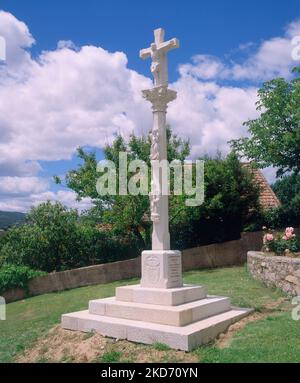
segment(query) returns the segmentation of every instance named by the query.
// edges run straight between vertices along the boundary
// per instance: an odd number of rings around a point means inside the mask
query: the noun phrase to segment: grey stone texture
[[[247,254],[247,266],[249,271],[254,278],[259,280],[269,287],[276,287],[282,290],[289,296],[300,296],[300,258],[296,258],[279,256],[271,256],[266,254],[266,253],[254,251],[249,251]]]

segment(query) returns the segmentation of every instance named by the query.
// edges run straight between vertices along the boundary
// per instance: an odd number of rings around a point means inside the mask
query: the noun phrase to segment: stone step
[[[127,319],[131,320],[151,322],[174,326],[183,326],[203,319],[208,317],[228,311],[231,306],[230,299],[226,297],[217,297],[214,296],[176,306],[168,306],[119,301],[114,297],[89,301],[89,312],[90,314]]]
[[[232,308],[231,310],[196,322],[186,326],[179,327],[119,318],[90,314],[87,310],[63,315],[61,324],[63,328],[71,330],[87,332],[95,331],[105,336],[120,339],[126,339],[130,341],[142,343],[146,344],[161,343],[165,344],[174,349],[189,351],[200,345],[208,343],[214,339],[221,333],[225,331],[231,324],[239,320],[253,311],[250,309],[242,309]]]
[[[146,288],[139,285],[131,285],[129,286],[122,286],[116,288],[116,299],[119,301],[134,302],[139,303],[160,305],[173,306],[179,305],[190,302],[202,299],[206,297],[207,293],[207,288],[203,286],[187,285],[182,286],[184,287],[167,289],[161,288]]]

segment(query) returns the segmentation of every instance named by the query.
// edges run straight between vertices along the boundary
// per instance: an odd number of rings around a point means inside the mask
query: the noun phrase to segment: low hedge
[[[48,274],[47,273],[35,270],[33,270],[26,266],[20,266],[9,264],[0,267],[0,294],[10,289],[15,288],[21,288],[27,291],[28,289],[28,284],[29,280],[35,277],[40,276]]]

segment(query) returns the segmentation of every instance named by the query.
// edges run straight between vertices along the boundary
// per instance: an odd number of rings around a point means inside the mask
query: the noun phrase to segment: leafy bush
[[[111,210],[111,205],[100,204],[88,214],[79,216],[77,211],[68,209],[59,203],[44,203],[31,210],[24,225],[10,229],[3,238],[0,248],[0,264],[7,263],[18,265],[24,265],[34,269],[50,272],[58,271],[125,259],[132,258],[140,254],[150,241],[150,233],[151,223],[145,217],[149,216],[149,197],[141,196],[148,201],[144,207],[144,201],[139,201],[138,196],[123,196],[123,200],[119,199]],[[252,223],[259,209],[258,201],[259,191],[247,169],[243,168],[235,155],[231,154],[225,158],[206,159],[205,166],[205,202],[200,206],[192,207],[184,205],[186,195],[180,196],[171,195],[170,200],[170,228],[172,243],[172,248],[180,249],[239,238],[243,227]],[[111,219],[104,220],[108,214]],[[118,207],[122,212],[118,215]],[[130,212],[131,219],[126,214]],[[100,219],[102,224],[98,225]]]
[[[300,226],[300,175],[295,174],[291,174],[275,182],[273,189],[276,194],[279,198],[282,203],[281,207],[277,209],[273,209],[266,213],[264,217],[264,222],[265,226],[272,228],[290,226]]]
[[[96,227],[87,223],[85,224],[80,222],[77,211],[69,210],[59,203],[52,204],[49,202],[32,209],[28,215],[26,224],[10,229],[3,240],[3,244],[0,250],[0,261],[3,263],[9,263],[19,265],[25,265],[31,268],[49,272],[81,267],[96,264],[131,258],[137,255],[140,251],[134,238],[128,234],[123,236],[117,235],[112,231],[102,231]]]
[[[264,245],[263,250],[267,252],[272,252],[278,255],[284,255],[288,256],[299,255],[296,253],[300,252],[300,238],[295,235],[293,227],[287,227],[284,233],[273,234],[269,232],[265,233],[263,240]]]
[[[33,270],[25,266],[19,266],[11,264],[5,264],[0,269],[0,294],[9,289],[14,288],[22,288],[27,290],[28,282],[31,279],[38,276],[45,275],[46,273],[39,271]]]
[[[151,243],[151,221],[146,218],[150,216],[150,210],[149,197],[146,195],[134,195],[130,194],[124,195],[100,195],[97,191],[96,184],[100,174],[97,170],[97,163],[96,152],[85,151],[79,147],[78,154],[81,163],[77,169],[73,169],[68,172],[64,180],[55,176],[55,181],[59,183],[63,182],[76,193],[79,198],[87,197],[92,199],[95,206],[91,214],[97,217],[95,222],[107,223],[111,225],[120,233],[126,234],[130,232],[130,236],[135,236],[140,248],[145,249],[150,247]],[[129,137],[129,140],[125,140],[121,135],[117,135],[112,143],[105,146],[104,151],[105,160],[113,161],[115,165],[117,178],[119,178],[119,152],[127,152],[128,163],[133,160],[139,159],[144,161],[150,166],[151,135],[138,137],[133,134]],[[175,135],[169,127],[167,127],[166,135],[167,141],[167,160],[171,162],[176,159],[182,161],[190,154],[190,146],[189,142],[182,139]],[[134,172],[128,171],[127,178],[127,182],[133,176]],[[170,206],[170,215],[173,215],[172,206]],[[150,187],[150,176],[148,180]]]
[[[174,195],[172,186],[174,182],[174,172],[170,172],[171,193],[169,199],[170,230],[172,243],[172,247],[180,249],[205,244],[239,238],[243,227],[252,223],[254,215],[258,209],[258,189],[253,181],[252,176],[240,165],[238,157],[231,153],[228,157],[215,159],[205,158],[205,203],[199,207],[186,206],[185,200],[191,196],[183,195]],[[150,219],[150,207],[148,195],[108,195],[100,196],[97,192],[95,185],[100,175],[97,171],[97,160],[95,152],[86,152],[82,149],[78,149],[78,155],[81,160],[81,164],[78,168],[69,171],[64,180],[67,186],[73,190],[79,198],[90,197],[96,207],[90,211],[89,219],[109,224],[122,235],[129,233],[136,238],[139,248],[144,249],[151,247],[151,237],[152,223]],[[105,159],[115,162],[117,177],[119,174],[119,152],[127,152],[128,162],[137,159],[143,160],[150,166],[150,159],[151,137],[137,137],[133,134],[127,142],[120,136],[116,137],[112,144],[105,147],[104,151]],[[169,162],[176,160],[184,161],[190,153],[190,144],[173,134],[172,129],[167,128],[167,158]],[[63,182],[59,178],[55,177],[57,182]],[[128,179],[133,175],[129,170]],[[150,176],[148,180],[150,187]]]
[[[289,226],[297,227],[300,226],[300,193],[292,199],[289,204],[280,206],[279,208],[268,209],[262,214],[261,218],[256,221],[258,231],[263,226],[265,226],[274,229],[278,228],[282,228],[288,225]]]
[[[300,194],[300,174],[292,174],[283,177],[275,182],[272,186],[272,187],[278,198],[279,198],[283,205],[289,205],[294,198],[298,195]]]
[[[231,154],[224,159],[220,158],[214,159],[206,159],[204,179],[205,183],[205,196],[204,203],[200,206],[182,209],[178,215],[175,220],[171,220],[170,230],[173,243],[172,247],[181,249],[196,246],[205,245],[210,243],[221,242],[240,238],[240,234],[244,227],[253,223],[260,209],[258,200],[259,194],[259,189],[253,181],[253,177],[246,168],[242,167],[238,159],[235,155]]]

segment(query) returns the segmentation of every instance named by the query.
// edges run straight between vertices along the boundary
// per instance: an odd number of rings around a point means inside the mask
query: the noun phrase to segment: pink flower
[[[288,234],[292,235],[294,231],[294,228],[292,227],[287,227],[285,231],[286,234],[290,233]]]
[[[288,240],[288,238],[285,234],[282,238],[284,240]]]
[[[287,240],[291,238],[295,237],[295,234],[293,234],[294,232],[294,228],[292,227],[287,227],[285,230],[285,234],[283,238],[283,239]]]
[[[273,234],[268,233],[264,235],[263,238],[263,243],[266,244],[266,243],[274,240],[274,238]]]
[[[266,234],[266,240],[269,241],[273,241],[274,239],[274,238],[273,234]]]

